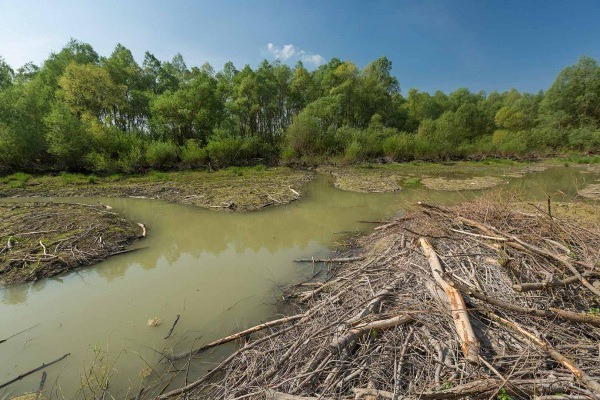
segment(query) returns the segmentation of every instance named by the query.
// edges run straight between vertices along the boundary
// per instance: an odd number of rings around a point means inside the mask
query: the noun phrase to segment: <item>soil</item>
[[[56,275],[83,266],[94,264],[113,255],[128,251],[127,246],[142,236],[142,228],[136,223],[125,220],[117,214],[109,211],[105,206],[97,205],[42,203],[0,203],[0,285],[34,281]]]

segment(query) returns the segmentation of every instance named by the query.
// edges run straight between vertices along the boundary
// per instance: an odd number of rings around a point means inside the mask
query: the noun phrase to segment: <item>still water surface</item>
[[[0,344],[0,384],[42,364],[70,352],[69,357],[47,369],[46,391],[59,398],[82,397],[81,387],[90,383],[82,379],[83,372],[92,365],[110,367],[110,393],[118,398],[134,397],[143,383],[139,373],[149,365],[154,367],[160,357],[154,352],[174,347],[177,352],[188,349],[193,343],[202,344],[263,321],[277,312],[277,302],[281,297],[281,287],[308,279],[314,272],[312,265],[294,263],[293,259],[326,256],[350,231],[368,232],[373,226],[358,221],[386,219],[418,201],[452,202],[478,195],[482,192],[434,192],[420,187],[389,194],[359,194],[335,189],[327,178],[320,176],[303,188],[303,200],[253,213],[222,213],[152,200],[134,199],[43,199],[58,202],[102,202],[131,220],[144,222],[148,227],[148,237],[135,245],[141,250],[112,258],[100,264],[36,283],[0,289],[0,339],[33,326],[29,331]],[[550,194],[559,200],[574,197],[577,188],[598,178],[575,168],[561,167],[513,180],[507,186],[518,188],[524,195],[541,199]],[[36,389],[42,375],[38,372],[0,391],[0,399]],[[198,363],[190,378],[209,367],[231,350],[232,346],[218,350]],[[181,317],[171,338],[164,339],[178,313]],[[161,317],[163,324],[153,328],[146,326],[147,319]]]

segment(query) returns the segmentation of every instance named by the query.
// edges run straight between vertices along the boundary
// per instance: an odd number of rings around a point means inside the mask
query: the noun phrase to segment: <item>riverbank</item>
[[[170,202],[195,206],[216,210],[243,211],[254,211],[271,205],[286,204],[299,198],[302,185],[312,178],[313,174],[303,170],[296,170],[284,167],[274,168],[256,167],[252,168],[231,168],[214,172],[198,171],[152,172],[142,175],[115,175],[103,176],[76,174],[40,175],[14,174],[1,179],[0,197],[139,197],[164,200]]]
[[[40,203],[0,203],[0,286],[10,284],[35,281],[57,275],[80,267],[94,264],[111,256],[125,252],[127,246],[145,234],[145,227],[129,221],[99,205]]]
[[[374,233],[359,239],[349,258],[333,263],[337,266],[328,281],[294,286],[288,291],[289,307],[295,314],[246,330],[233,338],[246,338],[242,347],[205,375],[181,388],[158,395],[151,386],[144,391],[153,398],[164,399],[186,395],[196,398],[299,399],[368,399],[383,398],[422,399],[487,398],[531,398],[537,396],[600,396],[600,369],[597,364],[600,335],[598,249],[600,234],[598,209],[588,205],[582,214],[572,205],[551,205],[549,214],[547,204],[528,205],[488,198],[446,208],[422,205],[419,210],[376,228]],[[189,357],[203,353],[207,348],[183,356],[169,357],[174,362],[189,362]],[[266,328],[264,335],[255,333]]]
[[[321,166],[317,170],[322,173],[331,174],[334,178],[336,187],[343,190],[369,193],[381,193],[398,191],[405,188],[423,186],[429,189],[439,191],[476,190],[487,189],[501,185],[511,179],[524,177],[527,173],[540,172],[554,166],[562,165],[555,159],[532,162],[520,162],[503,159],[491,159],[479,162],[469,161],[462,161],[439,163],[420,162],[358,165],[340,167],[330,166]]]

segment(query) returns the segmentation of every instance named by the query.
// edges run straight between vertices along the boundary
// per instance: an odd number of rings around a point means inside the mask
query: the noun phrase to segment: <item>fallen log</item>
[[[420,237],[420,242],[423,252],[427,258],[434,278],[436,282],[444,291],[448,298],[454,323],[459,338],[461,342],[461,347],[465,358],[470,362],[475,364],[479,362],[479,352],[480,344],[471,325],[464,300],[460,292],[447,283],[443,278],[444,271],[438,258],[433,248],[427,239]]]
[[[488,296],[454,280],[448,275],[448,274],[444,274],[444,278],[448,283],[451,286],[457,289],[464,294],[475,298],[490,304],[498,306],[515,312],[549,318],[561,318],[573,322],[584,323],[600,327],[600,317],[595,316],[588,314],[569,311],[556,308],[550,308],[546,310],[529,307],[523,307]]]
[[[384,399],[405,400],[438,400],[461,399],[471,396],[475,397],[479,396],[486,395],[495,390],[503,384],[503,380],[491,378],[468,382],[451,388],[435,391],[429,391],[420,393],[414,397],[403,397],[388,391],[364,388],[352,388],[352,392],[355,394],[357,400],[367,395],[374,395]],[[507,392],[512,393],[517,389],[527,394],[567,391],[569,382],[559,380],[555,379],[523,379],[509,380],[510,388],[507,388]]]

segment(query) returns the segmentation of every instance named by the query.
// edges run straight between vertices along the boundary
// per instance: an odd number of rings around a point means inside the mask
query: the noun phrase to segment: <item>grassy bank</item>
[[[254,211],[270,205],[289,203],[299,197],[299,188],[312,177],[311,173],[284,167],[276,168],[267,168],[261,166],[248,168],[234,167],[214,172],[200,171],[150,172],[143,175],[125,175],[117,174],[104,176],[63,173],[56,175],[30,175],[21,173],[10,175],[0,179],[0,196],[80,197],[142,197],[160,199],[170,202],[197,206],[217,210]]]
[[[109,211],[103,206],[74,204],[36,203],[0,203],[0,285],[32,281],[53,276],[79,267],[96,263],[111,256],[125,251],[126,246],[142,236],[144,230],[136,223],[125,220],[117,214]]]

